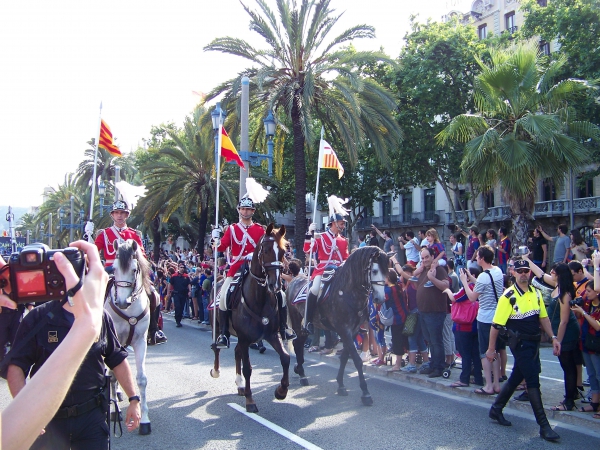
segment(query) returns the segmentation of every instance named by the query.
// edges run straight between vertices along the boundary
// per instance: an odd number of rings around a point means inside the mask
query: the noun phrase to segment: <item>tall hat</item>
[[[125,211],[129,213],[131,212],[126,202],[122,200],[118,200],[113,203],[112,207],[111,212],[118,211]]]

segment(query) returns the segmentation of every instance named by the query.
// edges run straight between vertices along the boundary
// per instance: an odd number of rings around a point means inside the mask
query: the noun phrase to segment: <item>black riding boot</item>
[[[219,309],[219,322],[220,334],[217,339],[216,344],[217,348],[222,349],[229,348],[230,345],[229,340],[229,311],[223,311]]]
[[[509,384],[510,383],[505,383],[501,391],[496,398],[494,403],[491,408],[489,412],[489,417],[492,419],[497,421],[500,425],[505,426],[512,426],[511,422],[505,419],[503,415],[503,409],[507,403],[510,399],[514,391],[514,387]]]
[[[543,405],[541,397],[541,393],[539,388],[528,388],[529,399],[537,422],[540,427],[540,436],[547,441],[555,441],[560,439],[560,437],[551,427],[548,421]]]
[[[306,316],[304,319],[305,326],[304,326],[303,330],[309,334],[314,334],[314,326],[312,322],[314,319],[314,315],[316,310],[317,302],[317,296],[309,291],[307,298],[307,307]]]
[[[279,330],[283,341],[287,340],[291,341],[296,339],[297,335],[292,328],[288,328],[287,323],[288,313],[287,306],[283,306],[279,305]]]

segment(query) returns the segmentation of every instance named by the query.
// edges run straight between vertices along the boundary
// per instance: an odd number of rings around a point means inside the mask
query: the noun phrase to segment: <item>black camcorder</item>
[[[54,259],[55,253],[63,253],[71,263],[79,277],[83,276],[85,269],[85,261],[83,253],[79,249],[72,247],[61,249],[51,249],[45,244],[35,243],[26,246],[19,252],[12,253],[9,260],[9,273],[11,289],[10,298],[18,303],[24,303],[63,299],[67,294],[67,288],[64,278],[56,266]]]

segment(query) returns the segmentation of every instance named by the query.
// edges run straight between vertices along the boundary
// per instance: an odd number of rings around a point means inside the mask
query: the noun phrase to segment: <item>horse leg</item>
[[[274,333],[269,337],[268,341],[274,349],[280,356],[280,360],[283,370],[283,375],[280,384],[275,391],[275,398],[279,400],[284,400],[287,396],[289,385],[289,372],[290,358],[289,354],[283,345],[282,341],[278,333]]]
[[[242,369],[243,375],[245,379],[245,390],[244,394],[246,399],[246,412],[257,413],[258,409],[252,397],[252,394],[250,382],[251,377],[252,369],[249,356],[249,343],[242,341],[238,339],[238,343],[236,347],[236,352],[239,351],[242,363]]]
[[[349,351],[347,346],[344,341],[344,346],[342,352],[340,356],[340,364],[337,377],[336,379],[338,383],[338,387],[337,394],[341,396],[347,396],[348,394],[346,387],[344,385],[343,381],[345,368],[348,360],[349,355]]]
[[[210,371],[211,378],[219,378],[220,374],[220,350],[217,346],[215,342],[211,343],[211,348],[214,353],[214,360],[213,367]],[[214,310],[209,312],[211,326],[213,323],[213,319],[212,315],[216,313]],[[218,322],[216,323],[217,327],[218,327]]]
[[[349,334],[345,334],[343,338],[344,346],[344,351],[347,347],[349,351],[349,356],[351,357],[358,372],[359,378],[360,387],[362,392],[361,400],[365,406],[372,406],[373,402],[372,398],[367,388],[367,384],[364,376],[363,369],[363,362],[353,342],[353,338]],[[343,371],[337,376],[343,375]]]
[[[239,396],[245,396],[245,387],[244,382],[242,378],[242,358],[241,349],[238,342],[235,348],[234,355],[235,353],[236,377],[235,382],[237,387]]]
[[[300,382],[302,386],[308,386],[309,384],[308,379],[305,374],[303,366],[304,362],[304,345],[306,341],[308,336],[303,333],[299,333],[297,339],[293,340],[293,344],[296,356],[296,363],[294,367],[294,372],[300,376]]]
[[[134,349],[136,364],[136,380],[140,393],[141,418],[140,423],[139,434],[143,435],[147,435],[151,433],[151,424],[148,416],[147,395],[146,397],[147,377],[145,371],[145,363],[147,348],[147,332],[145,332],[137,336],[131,344]]]

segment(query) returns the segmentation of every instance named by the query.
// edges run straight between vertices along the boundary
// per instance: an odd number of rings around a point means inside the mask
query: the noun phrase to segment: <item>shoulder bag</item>
[[[467,301],[457,302],[453,303],[451,309],[451,317],[453,322],[463,325],[472,324],[475,319],[476,319],[479,305],[477,301],[473,302],[466,300]]]

